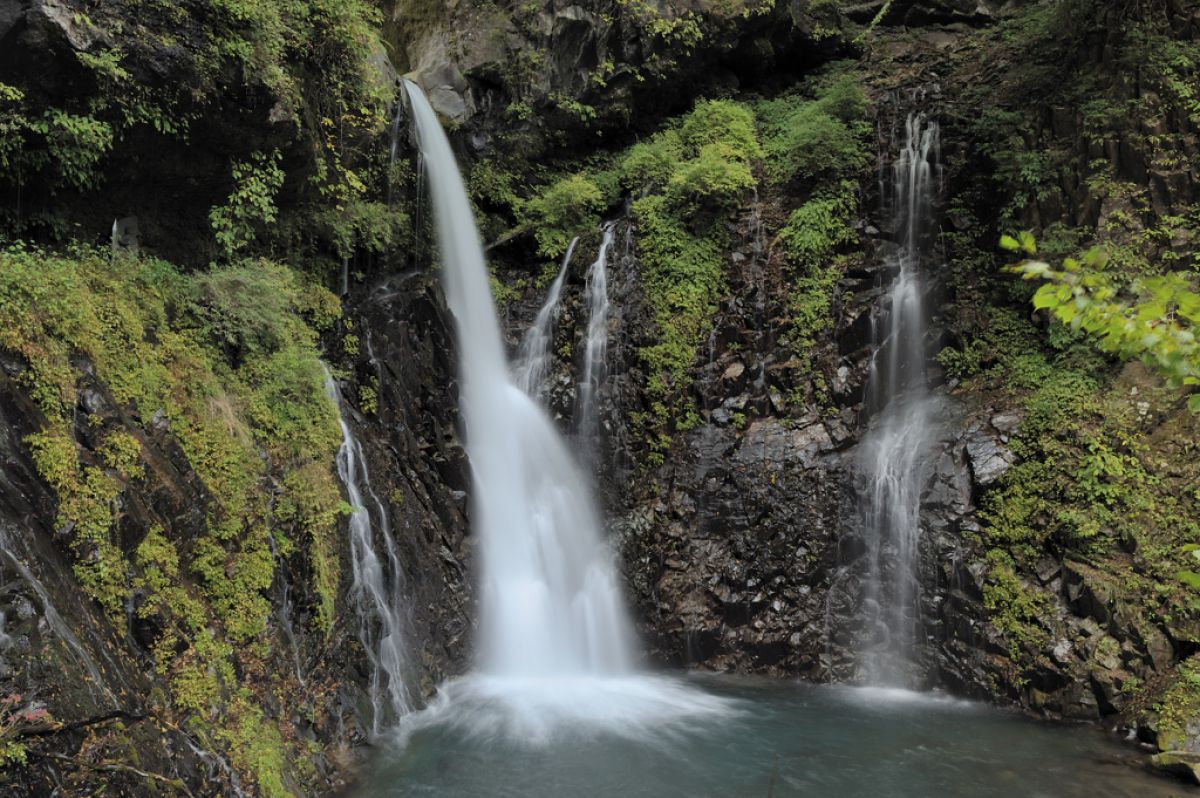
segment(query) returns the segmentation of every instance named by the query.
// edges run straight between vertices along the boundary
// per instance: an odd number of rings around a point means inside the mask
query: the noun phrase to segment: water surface
[[[844,798],[923,798],[927,796],[1145,798],[1198,794],[1190,787],[1140,770],[1138,750],[1095,728],[1041,723],[973,702],[900,690],[819,686],[741,677],[708,677],[673,680],[659,677],[644,686],[614,682],[608,699],[587,705],[597,694],[594,686],[582,694],[574,715],[570,698],[546,693],[541,707],[533,683],[517,689],[496,683],[461,683],[429,713],[418,713],[405,732],[380,751],[357,798],[396,798],[404,796],[527,798],[615,798],[821,796]],[[639,713],[622,703],[639,704],[640,694],[661,704]],[[689,694],[698,704],[688,712]]]

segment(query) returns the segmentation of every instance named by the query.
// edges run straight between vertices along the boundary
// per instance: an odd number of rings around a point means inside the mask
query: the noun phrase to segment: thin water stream
[[[352,508],[348,524],[353,582],[350,591],[359,623],[359,637],[369,662],[368,695],[371,705],[371,733],[377,736],[387,723],[396,721],[413,707],[405,678],[409,660],[405,640],[407,630],[403,576],[386,506],[374,492],[363,448],[342,415],[341,397],[333,377],[326,373],[326,392],[338,405],[343,442],[337,453],[337,469]],[[372,508],[377,526],[372,523]]]
[[[599,407],[600,393],[605,379],[608,335],[609,304],[608,289],[608,265],[610,252],[615,238],[616,222],[607,222],[602,229],[602,238],[597,257],[588,270],[586,291],[589,319],[587,328],[584,353],[583,375],[579,387],[579,408],[577,418],[577,430],[593,460],[599,449],[598,439],[600,430]]]
[[[547,296],[532,325],[523,337],[517,362],[514,368],[514,378],[517,385],[534,399],[541,399],[544,392],[544,381],[552,361],[552,347],[555,321],[558,315],[562,289],[579,237],[575,236],[570,243],[563,259],[559,272],[549,288]]]

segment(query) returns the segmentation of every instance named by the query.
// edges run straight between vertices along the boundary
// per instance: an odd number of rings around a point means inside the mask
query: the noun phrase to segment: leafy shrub
[[[838,193],[821,195],[809,200],[791,213],[784,228],[780,232],[780,237],[791,262],[804,269],[813,269],[825,262],[838,247],[855,240],[855,234],[850,225],[851,217],[857,210],[853,184],[844,184]]]
[[[599,223],[599,215],[605,208],[603,195],[599,187],[584,174],[572,174],[557,181],[529,202],[524,209],[524,215],[528,224],[532,225],[539,253],[547,257],[557,258],[565,253],[571,239],[578,233],[595,229]]]
[[[767,133],[764,148],[766,153],[768,174],[776,183],[785,184],[800,181],[833,180],[852,177],[868,165],[869,157],[856,133],[846,124],[822,111],[814,104],[804,104],[783,118],[782,124]]]
[[[650,191],[662,191],[666,187],[679,163],[684,159],[684,146],[678,132],[674,130],[667,130],[656,134],[649,139],[632,146],[620,161],[617,169],[622,186],[635,192]]]
[[[246,248],[263,229],[277,219],[276,196],[283,183],[284,174],[279,165],[281,154],[276,150],[269,155],[260,152],[254,153],[249,161],[235,163],[231,169],[235,186],[225,205],[214,207],[208,215],[217,240],[228,256]]]
[[[679,133],[680,140],[689,151],[698,153],[707,145],[719,143],[725,145],[731,157],[749,161],[761,157],[762,151],[757,136],[754,112],[746,105],[730,100],[703,100],[696,103],[694,110],[684,117]]]
[[[791,95],[760,103],[757,107],[767,161],[768,176],[777,184],[806,183],[852,179],[871,161],[866,142],[870,129],[865,120],[869,104],[857,78],[848,73],[833,78],[817,91],[815,99],[810,100],[800,95]]]
[[[722,142],[704,144],[696,157],[679,164],[670,178],[667,188],[667,195],[673,205],[685,213],[696,213],[703,210],[726,209],[737,205],[741,198],[756,182],[749,166],[730,145]]]

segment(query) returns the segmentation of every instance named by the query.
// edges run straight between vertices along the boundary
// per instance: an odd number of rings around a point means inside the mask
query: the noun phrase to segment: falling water
[[[372,734],[378,735],[386,719],[400,717],[411,709],[410,697],[405,681],[407,659],[404,647],[404,635],[407,624],[403,606],[403,576],[385,505],[373,491],[366,461],[361,444],[354,436],[341,412],[340,396],[333,377],[327,373],[326,392],[338,405],[343,441],[337,455],[337,470],[346,490],[352,510],[349,521],[350,544],[353,580],[351,590],[359,621],[359,637],[370,663],[368,691],[372,707]],[[365,490],[376,510],[386,569],[381,558],[373,528],[371,513],[363,497]]]
[[[603,226],[602,240],[597,257],[590,267],[587,276],[587,290],[589,317],[585,350],[583,378],[579,388],[580,408],[578,419],[578,429],[582,439],[594,449],[599,431],[598,397],[605,375],[608,334],[609,305],[607,271],[609,253],[614,240],[616,224],[610,221]]]
[[[861,652],[861,665],[869,683],[906,683],[918,624],[920,493],[925,473],[924,456],[933,437],[936,399],[929,394],[926,370],[924,292],[919,266],[932,232],[932,204],[939,186],[935,173],[938,166],[939,127],[920,112],[907,116],[904,145],[894,164],[891,197],[899,248],[888,268],[894,273],[882,321],[875,329],[875,347],[867,383],[866,406],[873,416],[862,442],[859,468],[865,485],[861,503],[869,561],[864,600],[868,639]]]
[[[16,550],[7,530],[0,530],[0,556],[10,564],[36,596],[42,607],[42,616],[50,630],[65,646],[69,654],[88,675],[87,689],[95,698],[98,690],[104,699],[114,706],[118,704],[116,697],[109,688],[97,664],[79,638],[71,629],[57,610],[46,587],[31,570]]]
[[[551,285],[544,303],[536,316],[535,321],[523,338],[517,365],[514,369],[514,381],[526,394],[539,400],[543,392],[543,383],[551,361],[554,326],[566,274],[579,238],[575,237],[569,244],[558,274]]]
[[[510,380],[478,233],[449,143],[428,101],[413,83],[406,84],[427,166],[448,303],[456,321],[461,359],[460,403],[474,480],[473,523],[482,545],[480,668],[487,674],[509,678],[601,676],[626,672],[631,666],[631,631],[625,613],[611,553],[603,541],[590,490],[565,443],[540,407]]]
[[[291,584],[288,576],[287,567],[280,553],[274,534],[268,530],[268,538],[273,559],[277,565],[276,572],[279,588],[278,606],[277,615],[283,635],[291,650],[294,669],[300,686],[306,686],[306,681],[304,677],[299,643],[291,613],[292,602],[291,595]]]
[[[398,153],[403,112],[403,102],[397,98],[390,129],[389,159],[386,177],[386,201],[389,208],[393,207],[395,175],[395,164]]]

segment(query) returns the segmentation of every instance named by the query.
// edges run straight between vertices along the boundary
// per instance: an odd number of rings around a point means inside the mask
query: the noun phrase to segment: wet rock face
[[[148,673],[144,655],[114,623],[81,594],[69,564],[54,542],[66,531],[56,528],[54,494],[39,480],[23,438],[42,429],[45,419],[14,379],[23,366],[6,358],[0,362],[0,549],[0,693],[20,696],[15,711],[46,711],[54,722],[79,725],[75,730],[31,740],[29,766],[0,773],[0,791],[15,798],[44,796],[62,788],[56,769],[44,766],[46,756],[75,756],[85,743],[92,756],[140,762],[142,768],[179,778],[198,789],[200,783],[222,784],[223,774],[211,771],[197,754],[203,747],[182,731],[157,724],[156,685]],[[191,511],[203,507],[203,497],[177,447],[153,435],[143,440],[147,466],[147,492],[129,495],[119,536],[135,544],[152,524],[187,519]],[[82,385],[80,419],[92,414],[104,420],[87,434],[120,425],[134,431],[101,384]],[[115,795],[139,795],[145,784],[138,778],[119,773],[111,776],[110,788]]]
[[[478,152],[490,155],[499,138],[519,142],[530,162],[549,152],[571,154],[579,145],[600,147],[651,127],[666,116],[687,110],[695,97],[748,85],[775,84],[852,47],[840,38],[814,35],[806,6],[779,4],[764,14],[736,2],[728,7],[686,0],[682,2],[635,4],[611,0],[582,5],[549,0],[508,8],[468,0],[445,9],[441,20],[407,24],[414,0],[394,0],[384,14],[391,20],[384,32],[400,67],[422,86],[436,111],[470,131],[468,139]],[[692,37],[687,22],[703,27],[703,34]]]
[[[435,274],[407,273],[382,280],[354,299],[352,317],[357,319],[362,341],[352,374],[358,385],[378,385],[378,410],[367,415],[358,408],[348,421],[365,448],[377,493],[387,502],[404,572],[410,616],[409,644],[418,694],[428,695],[439,681],[464,671],[468,663],[473,624],[472,540],[468,533],[469,466],[457,432],[457,375],[449,319]],[[346,613],[338,622],[352,629],[356,622]]]
[[[819,421],[798,430],[786,430],[773,420],[765,420],[739,438],[732,429],[706,426],[690,433],[687,448],[674,464],[672,491],[653,505],[651,528],[640,537],[624,540],[628,567],[637,569],[638,603],[656,657],[676,664],[821,678],[827,670],[821,655],[829,648],[826,598],[837,564],[842,520],[853,506],[844,466]]]

